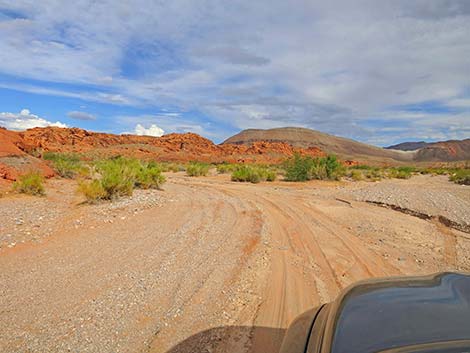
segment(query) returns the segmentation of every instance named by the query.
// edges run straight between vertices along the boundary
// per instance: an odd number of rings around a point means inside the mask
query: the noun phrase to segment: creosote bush
[[[18,179],[13,185],[14,190],[17,192],[32,195],[45,195],[44,182],[44,177],[40,173],[36,172],[29,172],[20,176]]]
[[[262,181],[274,181],[276,178],[276,173],[275,171],[265,167],[243,165],[237,166],[231,175],[231,181],[245,182],[258,183]]]
[[[209,173],[210,165],[205,163],[195,162],[193,162],[186,166],[186,175],[194,177],[205,176]]]
[[[165,181],[161,168],[156,162],[145,162],[130,158],[118,157],[97,162],[94,167],[97,175],[93,180],[84,180],[79,183],[78,190],[86,197],[88,202],[95,202],[99,200],[110,200],[122,196],[128,196],[132,195],[134,188],[150,189],[149,188],[159,189]]]
[[[285,179],[289,181],[304,181],[317,179],[320,180],[339,180],[344,173],[345,169],[333,154],[326,157],[313,158],[309,156],[301,156],[300,154],[296,154],[284,163],[285,175]]]

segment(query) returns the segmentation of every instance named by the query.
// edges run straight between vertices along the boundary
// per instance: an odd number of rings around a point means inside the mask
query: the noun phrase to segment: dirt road
[[[325,183],[293,185],[282,183],[255,185],[231,183],[226,176],[194,179],[175,174],[170,176],[164,191],[137,192],[135,198],[112,205],[85,206],[73,193],[73,182],[58,181],[51,183],[47,198],[39,201],[23,197],[6,197],[0,200],[3,224],[0,228],[0,240],[9,239],[0,249],[0,352],[276,352],[286,328],[294,317],[311,307],[334,298],[341,289],[357,280],[370,277],[406,274],[421,274],[445,270],[469,270],[470,236],[437,223],[361,202],[338,197],[338,185]]]

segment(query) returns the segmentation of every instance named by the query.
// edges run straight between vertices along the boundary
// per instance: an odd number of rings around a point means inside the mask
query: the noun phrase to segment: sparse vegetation
[[[78,155],[69,153],[61,153],[45,152],[43,156],[45,160],[51,161],[53,168],[58,175],[64,178],[73,178],[80,174],[84,175],[87,171],[87,168],[83,164],[80,159]]]
[[[216,169],[219,174],[225,174],[234,172],[239,166],[240,165],[228,163],[222,163],[217,165],[216,164]]]
[[[363,173],[359,170],[351,170],[348,176],[352,178],[355,181],[360,181],[364,179],[364,177]]]
[[[78,185],[78,192],[83,194],[86,198],[88,203],[94,203],[100,200],[107,199],[108,195],[104,189],[102,183],[97,179],[89,181],[80,181]]]
[[[83,181],[79,183],[78,191],[82,193],[86,197],[88,202],[95,202],[99,200],[108,200],[116,198],[120,196],[128,196],[132,195],[134,188],[141,188],[145,189],[154,188],[160,188],[165,181],[161,168],[156,162],[143,162],[136,159],[118,157],[97,162],[95,166],[97,177],[91,180]]]
[[[415,169],[416,168],[404,166],[406,167],[388,168],[385,173],[388,178],[407,179],[411,178],[412,174],[417,170]]]
[[[316,179],[321,180],[339,180],[346,170],[344,168],[334,155],[329,155],[326,157],[313,158],[308,156],[302,156],[297,154],[285,162],[284,166],[285,172],[285,179],[289,181],[304,181]]]
[[[276,178],[276,173],[275,171],[265,167],[242,165],[236,167],[236,169],[232,172],[231,179],[233,181],[245,182],[258,183],[262,181],[274,181]]]
[[[162,172],[170,172],[177,173],[175,172],[185,171],[185,166],[182,164],[170,162],[165,162],[160,164],[161,166]]]
[[[14,190],[17,192],[32,195],[45,195],[44,182],[44,177],[40,173],[36,172],[29,172],[19,177],[19,178],[13,185]]]
[[[468,164],[465,164],[461,166],[450,165],[452,166],[428,167],[403,166],[397,167],[380,167],[364,165],[358,165],[349,167],[346,175],[354,181],[366,180],[371,181],[378,181],[384,178],[409,179],[414,175],[419,174],[442,175],[449,175],[449,180],[459,184],[468,185],[470,184],[470,168],[468,168]]]
[[[153,162],[143,163],[141,162],[136,174],[135,186],[139,188],[146,189],[159,189],[164,182],[165,182],[165,178],[162,174],[162,169],[157,163]]]
[[[470,185],[470,169],[462,169],[454,171],[450,176],[449,179],[454,182],[458,184],[466,185]]]
[[[186,175],[194,177],[205,176],[209,173],[210,165],[205,163],[195,162],[191,162],[186,168]]]

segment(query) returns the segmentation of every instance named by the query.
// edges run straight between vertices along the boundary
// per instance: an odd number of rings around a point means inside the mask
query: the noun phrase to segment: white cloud
[[[158,137],[162,136],[164,134],[164,130],[157,126],[158,125],[152,124],[149,128],[145,128],[142,124],[138,124],[135,126],[134,133],[137,135],[153,136]]]
[[[96,117],[93,115],[92,114],[81,111],[71,111],[67,113],[67,116],[73,119],[80,120],[88,120],[88,121],[92,120],[96,120]]]
[[[22,109],[20,113],[0,112],[0,126],[3,126],[11,130],[24,130],[36,127],[43,127],[52,126],[64,128],[68,126],[58,121],[54,122],[49,121],[36,115],[31,113],[28,109]]]
[[[447,105],[451,107],[464,108],[470,108],[470,98],[465,99],[459,98],[455,99],[453,99],[448,102]]]

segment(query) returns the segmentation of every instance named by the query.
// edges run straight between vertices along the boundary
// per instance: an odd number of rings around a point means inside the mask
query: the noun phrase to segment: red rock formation
[[[31,155],[39,156],[46,151],[59,152],[71,152],[103,157],[121,155],[164,161],[179,161],[184,162],[194,160],[216,163],[221,162],[241,162],[278,163],[297,152],[303,155],[317,156],[324,155],[322,151],[315,147],[304,148],[294,147],[288,143],[259,141],[246,145],[225,144],[216,146],[212,141],[193,133],[178,134],[174,133],[158,137],[127,135],[119,135],[91,132],[76,128],[66,128],[48,127],[46,128],[35,128],[20,132],[9,131],[4,129],[0,130],[0,156],[5,160],[1,161],[0,177],[14,179],[26,170],[19,164],[5,163],[6,159],[17,158],[22,159],[27,167],[41,170],[44,174],[50,176],[52,172],[43,160],[34,157]]]
[[[19,175],[23,174],[29,171],[38,171],[48,178],[54,175],[53,170],[42,160],[30,155],[25,152],[25,143],[22,137],[19,133],[0,128],[0,179],[15,180],[17,179]]]

